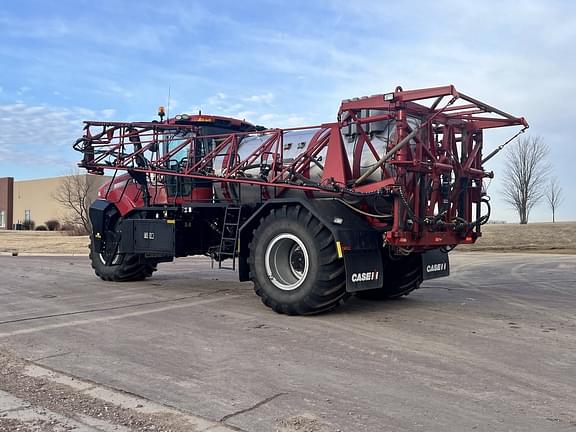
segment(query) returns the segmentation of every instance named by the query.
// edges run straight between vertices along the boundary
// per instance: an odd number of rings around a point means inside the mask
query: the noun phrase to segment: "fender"
[[[106,200],[98,199],[92,203],[89,209],[89,217],[92,229],[91,236],[94,246],[94,250],[97,252],[101,252],[102,242],[102,238],[104,237],[106,228],[109,223],[110,219],[118,215],[119,213],[117,207],[112,203]]]
[[[369,224],[358,214],[343,204],[339,199],[329,198],[320,198],[311,200],[296,198],[289,198],[285,199],[272,199],[260,206],[240,228],[239,239],[239,281],[249,281],[249,267],[247,261],[249,253],[248,245],[252,239],[252,235],[262,219],[268,215],[272,210],[283,206],[298,205],[305,208],[318,219],[331,231],[336,242],[335,246],[339,256],[344,262],[347,282],[346,289],[351,292],[383,287],[382,235]]]
[[[123,174],[113,178],[108,182],[101,186],[98,191],[98,198],[102,199],[114,204],[123,217],[134,210],[145,206],[142,191],[142,187],[138,185],[130,174]],[[148,194],[151,198],[151,204],[156,205],[169,205],[165,186],[148,185]]]
[[[98,194],[99,198],[115,205],[118,210],[123,216],[135,209],[144,206],[144,202],[138,186],[133,181],[132,177],[128,174],[123,174],[114,178],[109,182],[100,187]]]

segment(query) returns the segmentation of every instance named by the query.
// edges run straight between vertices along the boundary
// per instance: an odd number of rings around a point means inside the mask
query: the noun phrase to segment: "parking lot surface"
[[[0,257],[0,351],[21,366],[0,368],[0,428],[16,422],[26,428],[26,418],[13,418],[25,409],[45,409],[67,419],[78,430],[157,430],[354,432],[373,431],[576,431],[576,256],[563,255],[452,253],[452,276],[424,283],[423,288],[398,301],[376,302],[354,298],[335,312],[311,317],[279,316],[263,306],[254,294],[250,283],[239,283],[233,271],[211,269],[209,259],[189,258],[161,265],[153,277],[143,282],[107,283],[95,278],[86,257]],[[46,401],[19,390],[17,382],[27,382],[31,366],[65,375],[98,388],[137,398],[143,402],[181,414],[179,421],[190,421],[189,426],[159,424],[122,421],[104,415],[102,424],[86,420],[97,413],[77,414]],[[48,386],[34,381],[29,386]]]

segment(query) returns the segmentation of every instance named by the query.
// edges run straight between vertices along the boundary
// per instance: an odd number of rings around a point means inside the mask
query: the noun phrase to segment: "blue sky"
[[[201,110],[206,113],[231,115],[271,127],[296,126],[334,120],[339,103],[344,98],[389,92],[398,84],[406,89],[451,84],[464,92],[514,114],[526,117],[531,125],[529,134],[541,136],[551,149],[550,160],[564,190],[565,200],[557,216],[564,220],[576,220],[576,179],[572,166],[576,158],[576,145],[572,142],[576,95],[576,2],[566,1],[497,1],[469,2],[440,0],[403,2],[381,1],[191,1],[166,0],[160,1],[37,1],[0,2],[0,176],[13,176],[20,179],[59,175],[73,168],[78,156],[70,146],[81,133],[83,119],[151,120],[159,105],[165,105],[171,87],[171,114]],[[494,218],[517,221],[516,215],[500,199],[500,183],[497,177],[488,189],[495,203]],[[488,152],[514,133],[510,130],[486,134],[485,141]],[[549,211],[543,204],[533,211],[532,220],[549,220]],[[502,156],[488,166],[502,175]]]

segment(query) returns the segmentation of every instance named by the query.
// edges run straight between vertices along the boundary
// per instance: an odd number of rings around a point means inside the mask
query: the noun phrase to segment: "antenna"
[[[170,119],[170,107],[171,91],[171,87],[169,83],[168,92],[167,109],[167,119]]]

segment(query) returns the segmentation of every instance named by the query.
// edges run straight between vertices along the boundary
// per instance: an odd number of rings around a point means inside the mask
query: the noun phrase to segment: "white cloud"
[[[67,164],[75,158],[71,147],[74,140],[82,134],[82,121],[89,117],[95,117],[97,113],[92,110],[81,108],[63,108],[40,105],[28,105],[24,103],[14,103],[10,104],[0,105],[0,147],[0,162],[15,162],[26,165],[46,162],[54,164]]]
[[[278,114],[272,113],[268,113],[258,116],[257,119],[258,121],[263,123],[266,122],[270,122],[275,120],[279,117]]]
[[[264,94],[255,95],[244,98],[244,100],[248,102],[259,103],[270,104],[274,101],[275,97],[275,96],[272,92],[268,92]]]
[[[235,116],[238,112],[243,110],[244,106],[237,98],[222,92],[217,92],[216,94],[207,98],[205,103],[201,108],[195,107],[188,111],[191,112],[198,112],[199,109],[206,114],[229,116]]]
[[[85,14],[72,20],[42,16],[22,18],[18,16],[0,15],[0,26],[4,35],[13,38],[44,40],[49,40],[72,38],[76,41],[85,45],[95,45],[121,47],[149,51],[158,51],[166,49],[166,40],[178,36],[179,29],[174,24],[166,24],[159,26],[152,22],[132,19],[129,26],[121,25],[111,19],[104,20],[94,19],[95,15]],[[115,6],[111,12],[119,15],[121,6]],[[91,31],[94,27],[98,25],[98,31]],[[92,13],[96,14],[96,10],[92,9]],[[127,14],[134,13],[131,9]]]
[[[45,39],[63,37],[70,33],[69,26],[60,19],[46,18],[44,17],[40,19],[17,19],[13,16],[0,15],[0,26],[3,27],[5,34],[11,37],[40,38]]]
[[[257,113],[254,111],[241,111],[234,114],[234,117],[243,120],[250,121],[250,119],[255,117]]]
[[[123,86],[118,84],[112,83],[111,84],[108,88],[108,89],[111,93],[116,94],[128,99],[133,97],[134,93]]]
[[[17,95],[21,96],[29,92],[30,92],[31,88],[27,86],[22,86],[18,88]]]
[[[115,116],[116,112],[116,110],[114,109],[104,109],[100,111],[101,117],[102,117],[107,120],[108,120]]]
[[[221,92],[217,92],[215,95],[208,97],[207,102],[208,105],[213,106],[217,106],[221,104],[224,100],[228,99],[228,97],[225,93]]]
[[[294,113],[288,114],[270,113],[266,113],[258,116],[256,118],[258,124],[262,124],[269,128],[287,128],[309,126],[310,120],[303,116]]]

